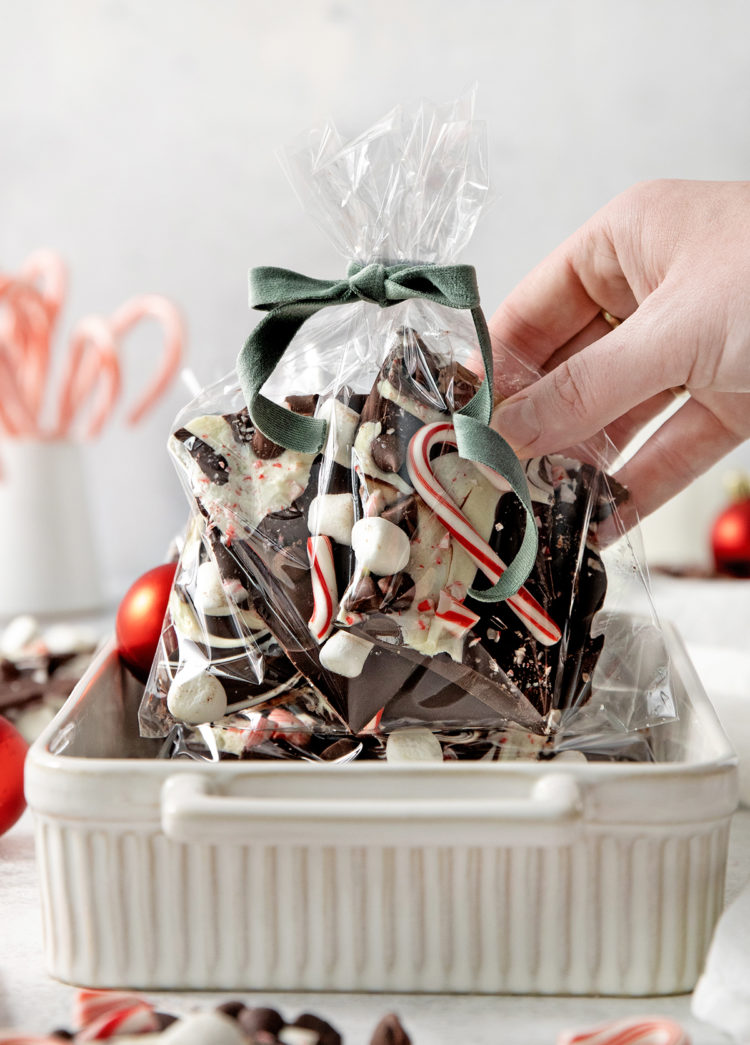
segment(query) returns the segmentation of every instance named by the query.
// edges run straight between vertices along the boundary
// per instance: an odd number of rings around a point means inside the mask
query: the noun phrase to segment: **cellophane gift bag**
[[[365,133],[347,143],[330,126],[309,134],[285,152],[284,165],[304,206],[349,263],[346,277],[323,281],[278,268],[251,271],[251,303],[266,312],[239,356],[237,373],[202,392],[180,415],[168,444],[193,512],[160,647],[139,714],[143,734],[167,737],[166,754],[349,761],[354,758],[449,760],[553,757],[567,748],[609,757],[649,758],[647,729],[675,714],[661,633],[654,615],[636,619],[617,610],[632,585],[645,587],[646,580],[618,512],[627,492],[606,474],[610,449],[601,441],[521,463],[488,424],[493,406],[492,355],[472,268],[458,263],[488,197],[486,133],[469,97],[445,106],[399,107]],[[524,362],[498,352],[497,387],[509,393],[535,376]],[[596,540],[602,521],[620,540],[603,556]]]

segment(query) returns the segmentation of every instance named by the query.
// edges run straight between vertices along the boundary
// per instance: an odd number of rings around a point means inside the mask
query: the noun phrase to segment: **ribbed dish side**
[[[426,991],[478,992],[656,994],[691,990],[697,978],[722,904],[729,821],[697,829],[690,835],[592,834],[573,848],[307,848],[295,846],[189,846],[172,843],[157,831],[83,827],[36,815],[48,969],[58,978],[94,987]]]

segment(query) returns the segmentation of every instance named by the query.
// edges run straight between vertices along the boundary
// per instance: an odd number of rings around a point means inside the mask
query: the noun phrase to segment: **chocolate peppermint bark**
[[[521,590],[504,603],[485,603],[470,596],[470,589],[488,587],[497,580],[521,543],[524,512],[504,480],[490,481],[476,466],[458,456],[451,417],[475,393],[479,381],[470,371],[433,353],[411,328],[401,328],[367,398],[344,391],[335,398],[289,397],[287,408],[327,419],[329,439],[319,456],[282,449],[255,429],[246,412],[199,417],[174,434],[171,445],[207,525],[207,537],[222,580],[257,591],[254,610],[330,715],[320,728],[331,729],[331,717],[348,735],[426,725],[433,731],[472,728],[497,731],[512,723],[542,736],[549,711],[586,698],[601,641],[590,638],[591,622],[607,588],[600,559],[587,541],[591,517],[606,509],[608,486],[598,471],[566,458],[541,458],[526,465],[539,535],[539,551],[533,572]]]
[[[338,721],[318,692],[313,690],[287,657],[258,612],[258,596],[246,575],[227,552],[213,529],[209,535],[204,518],[196,514],[188,527],[156,656],[140,712],[141,733],[147,736],[165,736],[178,723],[193,725],[227,719],[239,724],[238,715],[249,709],[265,713],[292,705],[299,711],[314,712],[317,721]]]

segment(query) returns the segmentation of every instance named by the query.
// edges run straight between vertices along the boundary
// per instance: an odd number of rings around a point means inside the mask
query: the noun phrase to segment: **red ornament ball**
[[[154,567],[137,579],[125,595],[119,607],[116,618],[116,635],[120,657],[141,681],[146,681],[156,652],[172,586],[177,567],[174,562]]]
[[[715,565],[718,572],[729,576],[750,578],[750,496],[737,501],[724,510],[714,522],[711,533],[711,542]]]
[[[8,720],[0,715],[0,835],[7,831],[20,817],[26,806],[24,794],[24,764],[28,746],[22,736]]]

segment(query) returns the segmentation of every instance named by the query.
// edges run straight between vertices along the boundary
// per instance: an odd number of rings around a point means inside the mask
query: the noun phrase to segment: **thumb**
[[[658,295],[656,291],[632,316],[608,334],[569,357],[550,372],[500,404],[493,415],[492,424],[522,458],[554,452],[581,443],[630,410],[659,392],[685,382],[689,371],[689,352],[681,350],[679,334],[659,321]]]

